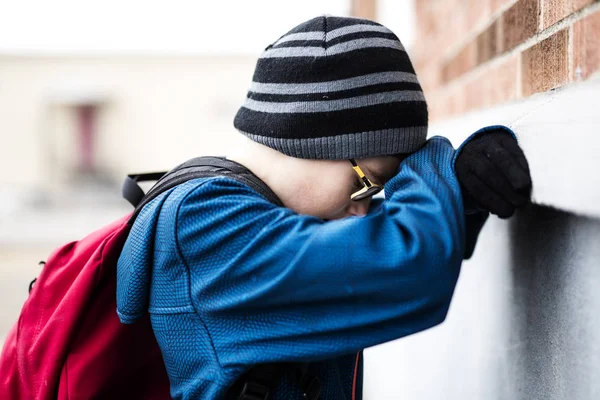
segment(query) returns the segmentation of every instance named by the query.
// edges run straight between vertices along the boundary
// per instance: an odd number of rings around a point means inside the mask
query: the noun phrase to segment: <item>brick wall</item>
[[[377,0],[350,0],[350,9],[351,15],[362,18],[377,20]]]
[[[432,121],[447,118],[472,110],[493,106],[555,88],[574,81],[584,80],[600,69],[600,2],[596,0],[415,0],[417,34],[415,42],[410,54],[427,96]]]

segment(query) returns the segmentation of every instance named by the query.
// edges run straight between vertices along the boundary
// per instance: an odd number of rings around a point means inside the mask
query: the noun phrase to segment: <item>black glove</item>
[[[465,203],[469,201],[468,196],[472,198],[479,207],[492,213],[501,218],[507,218],[513,215],[515,209],[530,203],[532,183],[528,163],[523,152],[514,138],[511,134],[500,129],[481,134],[464,146],[456,162],[455,166],[457,177],[466,198]]]

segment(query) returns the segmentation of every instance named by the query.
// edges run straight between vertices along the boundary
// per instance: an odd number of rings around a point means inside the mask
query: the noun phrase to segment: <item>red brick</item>
[[[460,85],[450,89],[446,88],[443,88],[435,92],[427,97],[429,110],[429,117],[430,121],[437,121],[448,118],[452,116],[460,114],[465,111],[465,93],[464,86]]]
[[[473,41],[468,44],[442,68],[442,76],[443,82],[448,82],[463,74],[464,73],[469,71],[475,67],[477,63],[477,45],[476,41]]]
[[[476,64],[478,65],[495,57],[499,52],[498,44],[499,32],[499,25],[498,21],[496,21],[487,28],[476,38],[477,45],[476,58],[477,56]]]
[[[413,46],[415,55],[418,59],[422,59],[428,62],[441,59],[443,56],[444,50],[438,38],[437,26],[434,17],[430,15],[425,23],[426,29],[417,39],[415,46]]]
[[[352,0],[351,5],[351,14],[356,17],[369,19],[372,20],[376,20],[377,16],[376,0]]]
[[[454,0],[446,0],[432,7],[436,29],[435,44],[443,50],[439,54],[444,56],[446,51],[457,44],[462,42],[469,32],[470,28],[467,18],[467,9],[460,1]]]
[[[491,13],[493,13],[505,5],[509,3],[513,3],[515,1],[513,0],[492,0],[491,3]]]
[[[425,62],[431,63],[433,59],[437,60],[443,56],[443,54],[439,54],[442,50],[439,44],[438,35],[438,27],[436,23],[436,10],[432,8],[430,2],[426,0],[416,1],[417,24],[416,22],[417,30],[416,36],[419,44],[413,47],[413,61],[418,64]]]
[[[425,96],[427,102],[429,123],[440,118],[441,114],[442,107],[440,105],[440,100],[437,92],[435,92]]]
[[[446,114],[447,110],[445,102],[445,98],[437,92],[426,96],[428,106],[429,118],[429,122],[438,121],[444,118]]]
[[[539,18],[539,0],[521,0],[503,13],[501,17],[502,19],[503,42],[501,51],[506,51],[511,49],[536,34],[538,28]]]
[[[524,51],[522,55],[522,84],[523,96],[528,96],[535,93],[545,91],[562,85],[568,82],[568,31],[564,29],[530,48]]]
[[[447,116],[452,116],[464,113],[466,110],[466,100],[465,91],[463,86],[456,86],[447,96],[447,102],[448,106],[447,111],[448,111]]]
[[[479,108],[483,107],[485,104],[486,86],[486,82],[483,75],[479,75],[464,84],[465,101],[465,111],[470,111]]]
[[[430,61],[444,59],[447,55],[447,51],[454,48],[466,38],[470,31],[477,27],[468,19],[486,18],[486,9],[479,6],[471,7],[464,3],[467,0],[417,0],[417,35],[419,44],[416,53],[419,59],[422,55]],[[469,2],[486,3],[491,0],[468,0]]]
[[[518,64],[520,61],[519,55],[514,55],[500,64],[486,71],[485,75],[487,87],[486,88],[486,106],[492,106],[501,104],[516,99],[518,96],[517,90],[518,72]]]
[[[441,83],[441,70],[437,64],[432,63],[430,66],[425,65],[420,68],[415,68],[419,81],[425,94],[426,95],[436,90],[440,87]]]
[[[471,79],[466,83],[464,88],[465,96],[465,111],[469,111],[501,104],[513,100],[517,98],[517,73],[519,58],[517,54],[499,64],[491,68],[487,68],[476,76]]]
[[[419,36],[428,31],[428,25],[431,18],[432,10],[430,6],[431,2],[426,0],[415,0],[416,31]]]
[[[543,4],[542,8],[543,12],[542,23],[542,29],[545,29],[582,8],[594,2],[594,0],[541,0]]]
[[[437,33],[438,28],[436,10],[430,7],[424,15],[425,20],[423,22],[424,30],[425,34],[432,37],[437,36],[438,32]]]
[[[426,0],[416,0],[414,1],[415,13],[416,17],[419,22],[427,12],[429,8],[428,6],[430,2]]]
[[[571,79],[574,80],[586,79],[594,72],[600,69],[600,10],[580,20],[573,25],[573,55],[574,59]]]
[[[462,7],[466,8],[466,20],[468,27],[469,32],[475,28],[484,21],[488,19],[490,15],[490,4],[492,0],[463,0]]]

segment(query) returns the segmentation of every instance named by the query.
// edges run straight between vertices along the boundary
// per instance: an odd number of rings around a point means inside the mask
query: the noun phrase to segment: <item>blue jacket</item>
[[[398,174],[385,185],[385,201],[374,201],[368,215],[326,222],[273,204],[244,184],[224,177],[201,178],[179,185],[148,204],[136,220],[119,260],[117,306],[122,323],[132,323],[149,311],[153,329],[162,352],[170,380],[172,396],[177,399],[219,399],[237,378],[255,364],[277,362],[313,362],[310,373],[319,377],[323,387],[321,399],[351,399],[353,389],[360,400],[362,388],[362,349],[434,327],[445,319],[464,258],[470,255],[487,214],[480,212],[466,214],[453,166],[457,153],[446,138],[436,137],[402,162]],[[287,400],[301,398],[292,376],[284,376],[273,398]]]

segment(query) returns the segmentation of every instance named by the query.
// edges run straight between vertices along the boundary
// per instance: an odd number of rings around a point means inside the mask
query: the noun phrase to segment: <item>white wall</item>
[[[447,320],[441,325],[428,331],[370,349],[365,354],[365,400],[432,399],[507,400],[562,399],[592,400],[600,398],[600,321],[597,314],[600,309],[600,221],[567,213],[546,207],[532,206],[519,213],[509,222],[493,218],[483,230],[473,259],[464,264]]]

